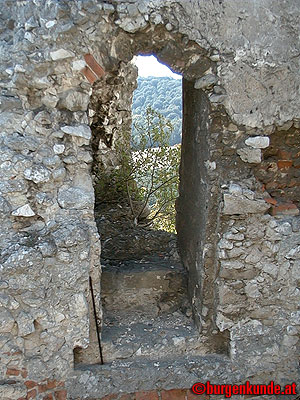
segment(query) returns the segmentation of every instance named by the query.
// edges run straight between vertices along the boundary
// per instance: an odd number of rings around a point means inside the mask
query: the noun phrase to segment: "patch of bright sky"
[[[166,77],[164,76],[171,77],[177,79],[181,79],[182,77],[181,75],[173,73],[167,66],[162,64],[152,55],[150,56],[136,56],[133,61],[138,68],[138,75],[142,77],[154,76],[157,77]]]

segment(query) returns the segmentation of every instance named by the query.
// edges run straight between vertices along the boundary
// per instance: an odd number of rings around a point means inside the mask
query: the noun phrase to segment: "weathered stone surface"
[[[68,188],[61,188],[58,193],[58,201],[59,205],[63,208],[76,209],[81,210],[79,209],[89,208],[93,205],[94,201],[93,194],[87,192],[83,189],[79,187],[72,187]]]
[[[274,278],[277,276],[278,272],[278,265],[277,265],[274,263],[263,262],[262,265],[262,267],[263,271],[269,274]]]
[[[61,129],[63,132],[68,134],[72,136],[81,137],[85,139],[90,140],[91,138],[91,128],[86,125],[79,125],[75,126],[63,126]]]
[[[184,386],[191,387],[195,380],[195,376],[203,376],[205,380],[215,380],[216,383],[220,382],[228,376],[228,372],[231,368],[230,363],[226,357],[221,356],[207,355],[209,356],[189,357],[184,357],[174,360],[164,361],[159,363],[143,361],[138,362],[132,361],[128,362],[120,361],[118,363],[108,364],[103,366],[92,366],[72,373],[72,379],[68,385],[71,395],[75,398],[83,395],[79,386],[88,381],[91,382],[90,395],[94,397],[99,395],[103,397],[109,393],[118,393],[121,391],[116,387],[109,391],[105,383],[106,371],[109,373],[113,380],[120,387],[126,385],[128,392],[133,392],[137,390],[149,390],[153,389],[149,379],[142,379],[143,374],[142,371],[148,371],[148,375],[151,376],[151,381],[160,385],[159,382],[163,378],[165,389]]]
[[[49,170],[42,165],[35,165],[30,168],[25,169],[24,174],[25,179],[32,181],[37,184],[40,183],[48,182],[50,178],[51,174]]]
[[[9,276],[14,273],[15,270],[19,270],[20,273],[24,273],[30,271],[34,274],[34,280],[39,274],[39,270],[41,267],[42,260],[41,253],[33,247],[29,247],[24,245],[17,245],[10,248],[6,258],[2,265],[6,274]],[[33,268],[34,265],[35,271]],[[19,287],[19,285],[16,286]]]
[[[64,168],[59,168],[55,170],[52,173],[52,174],[54,181],[58,182],[63,181],[66,175],[66,169]]]
[[[134,18],[135,19],[124,17],[116,22],[124,31],[131,33],[133,33],[146,26],[147,26],[147,22],[143,16],[138,16]]]
[[[42,111],[38,113],[37,114],[34,118],[34,121],[38,122],[41,125],[50,125],[51,123],[52,122],[50,113],[49,113],[46,111]]]
[[[35,215],[35,213],[32,209],[29,204],[26,204],[22,206],[13,211],[11,214],[14,216],[31,217]]]
[[[49,157],[44,157],[43,162],[43,163],[47,168],[51,169],[59,167],[61,164],[61,158],[56,155]]]
[[[47,107],[51,108],[55,108],[57,104],[59,99],[58,97],[54,95],[49,93],[42,97],[41,102]]]
[[[286,131],[290,129],[293,125],[293,121],[288,121],[283,124],[279,124],[278,129],[280,131]]]
[[[299,246],[292,248],[289,252],[285,257],[288,259],[300,259],[300,244]]]
[[[36,88],[39,89],[46,89],[50,87],[51,85],[51,81],[47,78],[49,77],[45,76],[43,77],[33,77],[32,82],[31,80],[31,85]]]
[[[211,94],[209,98],[212,103],[224,103],[222,102],[226,99],[226,95],[224,94]]]
[[[0,395],[3,400],[7,400],[21,398],[25,396],[27,392],[27,390],[25,386],[21,384],[16,384],[18,385],[12,384],[1,384],[0,387]]]
[[[60,108],[65,108],[71,111],[86,111],[89,103],[90,97],[88,94],[82,92],[76,91],[69,91],[68,93],[64,94],[63,98],[60,100],[59,105]]]
[[[1,2],[0,57],[1,96],[0,101],[0,192],[1,230],[0,234],[1,304],[4,313],[0,320],[0,375],[5,379],[8,366],[19,366],[18,383],[28,373],[31,379],[46,382],[55,375],[58,382],[66,380],[70,398],[98,398],[123,390],[151,390],[156,385],[172,388],[194,383],[199,378],[221,383],[228,382],[261,381],[262,377],[299,382],[298,337],[300,322],[299,311],[299,241],[298,204],[300,100],[299,93],[299,37],[298,33],[299,7],[297,0],[278,1],[257,0],[255,9],[251,1],[208,2],[204,0],[152,1],[127,0],[116,2],[76,1],[30,1]],[[188,207],[180,217],[183,222],[181,233],[187,244],[182,254],[189,272],[189,294],[202,345],[201,351],[228,355],[145,361],[136,364],[130,360],[102,367],[74,369],[74,346],[88,347],[90,311],[89,276],[93,277],[98,318],[103,321],[100,305],[100,249],[93,211],[94,197],[91,180],[98,184],[98,162],[113,171],[117,164],[113,154],[116,140],[122,139],[122,131],[131,125],[131,101],[137,74],[130,61],[138,53],[155,53],[159,59],[184,76],[185,97],[180,196]],[[162,331],[154,353],[157,357],[184,349],[183,342],[190,350],[193,342],[180,332],[165,343]],[[18,384],[0,385],[0,397],[5,399],[30,397]],[[37,215],[32,218],[14,218],[11,213],[23,205],[30,205]],[[109,348],[131,357],[126,344],[127,330],[121,341],[107,344]],[[83,61],[88,54],[106,71],[97,75]],[[133,356],[141,357],[144,348],[151,358],[151,346],[143,344],[137,348],[138,339],[133,347],[136,351]],[[263,188],[266,201],[271,201],[275,217],[264,213],[270,206],[259,198]],[[104,250],[113,246],[104,233],[100,230]],[[136,239],[125,230],[125,242],[145,243]],[[168,279],[157,279],[157,287],[166,285]],[[58,397],[50,390],[41,397]],[[225,190],[223,216],[221,193]],[[94,343],[90,351],[98,355]],[[96,334],[91,321],[90,334]]]
[[[104,265],[103,272],[102,283],[104,287],[102,293],[102,300],[107,314],[111,312],[117,313],[121,310],[130,312],[138,310],[150,315],[158,315],[160,310],[179,309],[184,301],[185,295],[185,273],[182,267],[179,263],[163,261],[156,259],[152,259],[152,262],[147,261],[143,263],[140,260],[122,263],[123,271],[119,271],[116,265]]]
[[[212,74],[207,74],[197,80],[194,85],[195,89],[203,89],[212,86],[217,83],[218,79],[218,77]]]
[[[21,336],[25,336],[35,331],[35,329],[33,323],[33,318],[29,313],[22,311],[21,311],[17,317],[16,320],[18,327],[18,334]]]
[[[12,315],[9,311],[4,308],[0,308],[0,317],[1,315],[0,322],[0,332],[3,333],[7,333],[11,332],[15,323],[15,321]]]
[[[86,66],[86,62],[83,60],[75,60],[74,62],[73,60],[72,67],[73,71],[80,71]]]
[[[244,162],[257,164],[261,162],[261,150],[257,148],[240,148],[242,149],[238,149],[237,152],[240,157]]]
[[[254,213],[262,213],[266,211],[271,207],[263,200],[250,200],[243,195],[239,196],[236,196],[229,194],[224,193],[224,203],[223,214],[232,215],[237,214],[242,215]]]
[[[290,223],[288,222],[284,222],[277,227],[275,227],[276,232],[278,232],[282,235],[288,235],[292,234],[292,227]]]
[[[56,144],[53,146],[53,150],[55,154],[62,154],[64,152],[65,148],[66,147],[62,144]]]
[[[44,258],[45,257],[50,257],[54,256],[57,252],[57,248],[55,243],[54,240],[47,238],[43,239],[45,240],[40,240],[38,247]]]
[[[5,145],[9,147],[10,149],[15,150],[28,150],[32,151],[36,150],[39,144],[38,140],[32,137],[26,137],[22,136],[17,133],[13,133],[11,134],[6,136],[4,140]]]
[[[240,269],[244,268],[244,263],[238,260],[232,260],[230,261],[222,261],[221,264],[221,268],[230,269]]]
[[[248,297],[253,298],[257,298],[261,296],[260,291],[259,293],[258,286],[259,288],[257,281],[253,280],[255,281],[250,281],[246,284],[245,288],[245,292]]]
[[[222,249],[232,249],[233,247],[233,243],[229,241],[225,240],[227,239],[222,239],[219,243],[219,247]]]
[[[9,96],[0,96],[0,110],[1,112],[6,111],[11,111],[15,109],[20,109],[22,106],[20,99],[18,98],[13,97]]]
[[[4,214],[5,215],[9,213],[11,209],[11,207],[9,203],[4,197],[0,196],[0,214]]]
[[[229,186],[229,193],[236,196],[239,196],[243,194],[243,190],[241,186],[237,184],[231,183]]]
[[[63,49],[60,49],[50,52],[50,55],[51,59],[55,61],[58,60],[69,58],[74,56],[74,54],[70,51]]]
[[[245,144],[253,148],[258,149],[263,149],[268,147],[270,143],[270,141],[269,137],[263,136],[258,136],[254,137],[251,137],[245,140]]]

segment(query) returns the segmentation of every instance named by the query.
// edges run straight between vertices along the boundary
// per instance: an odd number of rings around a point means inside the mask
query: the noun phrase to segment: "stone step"
[[[166,359],[181,355],[197,355],[205,352],[206,347],[200,338],[198,332],[191,319],[180,312],[175,312],[171,314],[163,314],[159,316],[151,318],[139,313],[123,313],[104,316],[104,324],[102,328],[102,349],[105,362],[111,362],[115,360],[122,359],[130,360],[144,358],[150,360],[157,360]]]
[[[101,294],[103,307],[106,312],[119,312],[120,310],[144,312],[153,315],[157,315],[162,312],[172,312],[180,308],[187,298],[187,276],[186,272],[181,264],[177,262],[173,262],[156,258],[149,260],[131,261],[103,263],[102,270],[101,286],[102,290]]]
[[[85,399],[90,398],[99,399],[105,396],[120,393],[124,391],[131,393],[139,391],[147,391],[163,387],[164,389],[183,388],[190,388],[195,382],[205,382],[209,380],[215,384],[224,384],[224,382],[240,382],[244,372],[246,376],[247,363],[241,364],[239,368],[234,368],[229,357],[222,355],[208,354],[210,355],[188,356],[180,357],[176,356],[167,360],[158,361],[139,358],[134,360],[117,360],[111,363],[107,363],[103,365],[77,365],[67,382],[68,393],[71,399]]]

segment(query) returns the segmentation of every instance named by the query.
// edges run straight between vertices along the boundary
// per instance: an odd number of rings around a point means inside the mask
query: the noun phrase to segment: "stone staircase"
[[[143,258],[124,261],[117,259],[101,259],[102,271],[101,291],[103,311],[101,341],[104,364],[100,364],[100,354],[96,334],[96,327],[92,325],[91,330],[90,344],[88,348],[74,353],[75,367],[68,390],[72,398],[79,400],[84,386],[88,398],[98,399],[113,393],[121,393],[124,387],[128,393],[151,391],[155,388],[189,388],[196,382],[205,382],[209,380],[220,384],[230,380],[239,381],[240,371],[232,371],[232,365],[226,351],[214,351],[204,336],[200,336],[191,316],[191,309],[187,296],[187,274],[181,264],[172,260],[166,253],[161,256],[154,252],[155,256],[147,255]]]
[[[165,360],[180,356],[203,354],[204,349],[191,317],[191,311],[187,298],[187,276],[186,272],[180,263],[161,259],[157,256],[146,260],[106,261],[102,263],[102,303],[103,307],[102,350],[105,363],[120,360]]]

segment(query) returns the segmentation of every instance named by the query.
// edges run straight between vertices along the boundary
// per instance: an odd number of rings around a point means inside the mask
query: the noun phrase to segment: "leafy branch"
[[[134,122],[135,132],[139,133],[132,138],[130,132],[124,132],[115,145],[115,149],[118,161],[119,167],[112,171],[108,178],[109,184],[116,189],[119,194],[120,198],[126,197],[131,210],[134,225],[152,226],[157,229],[163,229],[175,232],[175,208],[174,201],[178,194],[180,149],[180,145],[170,146],[170,139],[173,128],[171,123],[161,114],[150,107],[147,107],[144,123]]]

